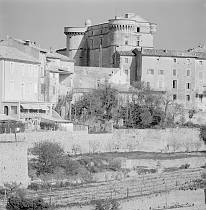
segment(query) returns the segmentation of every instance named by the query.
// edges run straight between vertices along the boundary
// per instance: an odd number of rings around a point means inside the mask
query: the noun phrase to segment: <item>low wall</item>
[[[50,141],[59,142],[64,148],[66,152],[73,153],[84,153],[107,152],[112,152],[117,151],[121,152],[132,151],[159,152],[185,152],[206,150],[206,147],[199,137],[199,129],[181,128],[174,129],[122,129],[116,130],[112,133],[98,134],[87,134],[84,132],[79,131],[79,132],[58,131],[19,133],[17,135],[17,140],[23,140],[28,141],[29,147],[33,147],[33,143],[37,142],[49,140]],[[14,134],[0,134],[0,141],[15,140]]]
[[[123,160],[121,165],[123,169],[124,168],[131,169],[142,166],[145,167],[156,169],[158,167],[159,169],[172,168],[178,168],[182,166],[182,165],[189,164],[189,167],[192,168],[197,168],[205,165],[206,164],[206,160],[205,156],[203,157],[191,157],[176,159],[159,160],[149,159],[127,159]]]

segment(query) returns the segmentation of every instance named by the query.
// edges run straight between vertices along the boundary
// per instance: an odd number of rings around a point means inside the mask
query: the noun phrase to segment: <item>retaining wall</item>
[[[32,147],[35,142],[43,141],[47,140],[51,141],[58,142],[64,147],[65,151],[72,153],[76,152],[77,153],[100,152],[105,152],[120,151],[120,152],[131,151],[161,152],[194,151],[206,150],[206,147],[199,137],[199,129],[182,128],[178,128],[174,129],[122,129],[116,130],[112,133],[100,134],[87,134],[84,132],[50,131],[44,132],[17,133],[17,140],[24,140],[29,143],[29,147]],[[14,134],[0,134],[0,141],[15,140]]]

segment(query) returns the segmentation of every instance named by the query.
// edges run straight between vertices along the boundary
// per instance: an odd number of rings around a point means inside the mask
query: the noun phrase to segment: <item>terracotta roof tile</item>
[[[39,64],[40,62],[38,60],[31,56],[22,52],[19,50],[13,47],[6,46],[2,45],[0,45],[0,59],[12,60],[17,61],[21,61],[26,62]]]

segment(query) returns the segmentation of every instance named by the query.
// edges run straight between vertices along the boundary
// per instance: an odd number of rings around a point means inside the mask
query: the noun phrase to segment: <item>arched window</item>
[[[9,110],[8,106],[4,106],[4,114],[7,115],[9,114]]]

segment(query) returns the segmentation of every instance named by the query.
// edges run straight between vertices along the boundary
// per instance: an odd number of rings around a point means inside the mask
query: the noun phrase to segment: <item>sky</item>
[[[102,23],[116,16],[124,15],[125,13],[132,12],[152,22],[157,24],[157,32],[154,39],[154,48],[173,49],[179,49],[181,50],[191,48],[206,43],[206,0],[0,0],[0,39],[5,39],[7,35],[21,39],[35,41],[40,44],[41,47],[49,49],[51,47],[57,49],[66,47],[66,37],[63,32],[65,26],[84,26],[85,19],[90,19],[93,25],[94,24]]]

